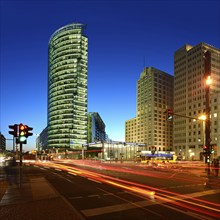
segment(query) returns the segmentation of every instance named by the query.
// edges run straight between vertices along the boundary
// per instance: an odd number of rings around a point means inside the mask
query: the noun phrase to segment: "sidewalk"
[[[73,207],[69,204],[67,200],[60,195],[50,184],[43,176],[25,175],[25,167],[23,167],[23,175],[21,184],[13,184],[9,185],[4,179],[0,179],[1,189],[0,196],[0,219],[15,220],[40,220],[48,219],[59,220],[80,220],[85,219],[79,215]]]

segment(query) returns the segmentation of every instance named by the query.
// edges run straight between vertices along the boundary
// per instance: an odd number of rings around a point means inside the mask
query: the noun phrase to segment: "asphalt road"
[[[143,220],[148,219],[152,220],[157,219],[176,219],[180,220],[201,219],[220,219],[220,189],[205,188],[204,183],[205,177],[198,176],[171,170],[161,171],[163,170],[146,169],[145,167],[108,164],[73,164],[61,163],[61,165],[53,163],[46,164],[40,162],[37,167],[33,167],[35,174],[39,173],[43,174],[53,187],[82,215],[84,219],[106,220],[109,219],[128,219]],[[155,195],[151,194],[155,191]]]

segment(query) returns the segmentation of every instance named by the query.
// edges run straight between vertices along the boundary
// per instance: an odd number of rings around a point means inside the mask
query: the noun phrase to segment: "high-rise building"
[[[174,57],[174,111],[176,115],[174,118],[174,149],[177,155],[182,156],[183,159],[202,159],[203,155],[203,146],[205,146],[205,121],[197,120],[200,116],[206,114],[206,93],[205,86],[206,88],[205,71],[205,52],[209,51],[211,55],[210,63],[212,84],[210,86],[210,105],[211,109],[210,113],[211,133],[211,144],[216,150],[215,154],[217,155],[217,150],[219,156],[220,146],[220,122],[219,118],[220,114],[220,50],[212,46],[205,43],[201,43],[195,46],[185,45],[176,51]]]
[[[137,139],[136,128],[137,130],[136,118],[134,118],[127,120],[125,123],[125,140],[126,142],[137,143]]]
[[[65,26],[57,30],[51,37],[49,41],[49,58],[48,62],[49,66],[48,71],[48,139],[47,143],[49,148],[60,148],[65,149],[70,148],[77,149],[87,142],[87,87],[88,65],[88,39],[84,34],[85,26],[82,24],[74,23]]]
[[[105,125],[103,121],[98,112],[89,112],[88,115],[88,143],[96,142],[101,141],[105,141],[107,140],[107,136],[105,130]]]
[[[37,136],[36,141],[36,149],[39,150],[47,150],[48,146],[47,145],[47,135],[48,137],[47,132],[47,127]]]
[[[166,73],[153,67],[148,67],[143,70],[137,83],[137,95],[136,118],[126,121],[125,140],[127,142],[135,142],[147,145],[149,150],[153,150],[153,149],[158,151],[171,150],[173,145],[172,132],[172,122],[167,121],[167,116],[166,111],[173,108],[173,76]],[[129,131],[131,135],[129,137]]]
[[[6,150],[6,139],[1,133],[0,131],[0,151],[2,151]]]

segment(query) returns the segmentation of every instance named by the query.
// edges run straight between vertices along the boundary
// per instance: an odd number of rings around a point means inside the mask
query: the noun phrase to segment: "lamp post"
[[[82,144],[82,160],[84,160],[84,144]]]
[[[202,122],[203,127],[202,125],[203,132],[203,149],[205,149],[206,145],[206,135],[205,131],[206,121],[207,118],[206,115],[201,115],[201,117],[200,115],[198,119],[202,121]],[[206,159],[206,156],[205,157]]]
[[[36,136],[36,149],[35,160],[37,161],[38,156],[37,152],[41,149],[39,149],[40,141],[40,134],[35,133],[34,135]]]
[[[207,152],[205,156],[205,161],[207,164],[207,174],[210,175],[210,153],[211,155],[210,149],[211,151],[210,144],[211,140],[210,135],[210,86],[212,82],[211,79],[210,74],[211,76],[211,54],[208,50],[206,53],[205,51],[205,72],[204,76],[206,81],[205,84],[205,100],[206,106],[205,104],[206,110],[206,117],[207,115],[205,126],[205,141],[207,149]]]

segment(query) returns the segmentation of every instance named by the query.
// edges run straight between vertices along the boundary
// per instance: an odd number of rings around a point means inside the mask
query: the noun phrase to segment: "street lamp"
[[[210,75],[209,75],[206,80],[206,85],[209,86],[212,84],[212,80]]]
[[[197,118],[200,120],[205,121],[207,117],[205,116],[207,115],[202,115]]]
[[[40,134],[35,133],[34,135],[36,136],[36,149],[35,160],[37,160],[38,156],[37,152],[41,149],[39,149],[40,141]]]

